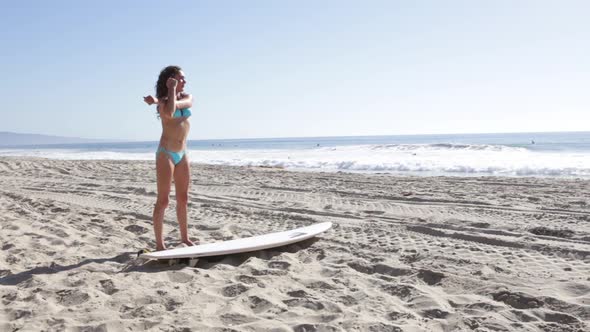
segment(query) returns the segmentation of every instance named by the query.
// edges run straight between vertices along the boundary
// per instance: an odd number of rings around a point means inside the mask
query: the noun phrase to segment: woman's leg
[[[156,241],[156,250],[165,250],[166,248],[163,239],[163,223],[165,210],[168,207],[172,176],[174,171],[174,165],[166,153],[158,152],[156,159],[157,191],[157,202],[156,202],[153,214],[153,223]]]
[[[189,239],[188,232],[187,212],[188,200],[188,192],[190,180],[190,172],[188,156],[185,154],[183,159],[175,166],[174,173],[174,177],[177,206],[177,217],[179,224],[181,237],[181,241],[186,244],[191,246],[195,244]]]

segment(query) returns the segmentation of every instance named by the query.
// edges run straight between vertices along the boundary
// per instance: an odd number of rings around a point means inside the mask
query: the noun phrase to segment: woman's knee
[[[180,193],[176,193],[176,197],[177,205],[187,205],[188,203],[188,192],[178,192]]]
[[[158,196],[156,203],[156,208],[163,209],[167,208],[169,204],[169,196],[167,195],[160,195],[162,196]]]

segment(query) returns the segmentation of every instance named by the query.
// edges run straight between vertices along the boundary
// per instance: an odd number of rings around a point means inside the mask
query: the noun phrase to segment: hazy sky
[[[496,1],[284,1],[76,1],[2,1],[0,5],[0,67],[1,131],[112,139],[158,140],[162,129],[154,110],[143,103],[142,96],[152,93],[159,71],[168,64],[182,65],[188,80],[187,90],[195,96],[190,139],[273,137],[546,131],[590,131],[590,1]]]

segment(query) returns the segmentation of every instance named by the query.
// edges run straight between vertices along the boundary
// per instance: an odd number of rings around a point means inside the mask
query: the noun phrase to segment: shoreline
[[[439,178],[463,178],[467,179],[472,178],[483,178],[532,179],[536,178],[541,179],[575,181],[590,181],[590,177],[566,175],[541,175],[537,174],[529,175],[505,175],[481,173],[460,173],[454,174],[450,172],[442,173],[438,173],[434,171],[406,171],[402,172],[388,171],[345,170],[305,168],[295,168],[282,166],[262,165],[225,165],[197,162],[190,161],[191,167],[211,167],[248,168],[277,169],[290,172],[303,173],[351,174],[377,176],[382,175],[394,177]],[[0,161],[5,160],[55,161],[66,162],[82,162],[144,163],[155,162],[153,159],[61,159],[45,157],[19,156],[0,156]]]
[[[202,260],[194,267],[135,262],[136,251],[154,246],[151,215],[156,196],[155,171],[153,161],[58,160],[38,158],[0,157],[0,243],[0,297],[5,305],[0,311],[1,330],[66,330],[87,329],[103,330],[142,329],[220,331],[225,328],[238,331],[435,331],[492,329],[534,331],[587,329],[590,318],[590,201],[587,197],[590,180],[525,177],[400,176],[387,174],[304,172],[277,168],[191,164],[191,189],[189,195],[189,233],[204,243],[239,238],[295,228],[323,221],[334,222],[332,229],[314,239],[285,247]],[[179,243],[173,188],[170,208],[166,211],[164,235],[170,248]]]

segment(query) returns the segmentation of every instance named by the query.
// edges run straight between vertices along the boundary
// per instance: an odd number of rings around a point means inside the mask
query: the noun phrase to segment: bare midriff
[[[187,117],[181,117],[179,118],[162,119],[162,135],[160,141],[160,146],[168,150],[173,151],[181,151],[186,149],[186,141],[190,128],[190,123]]]

